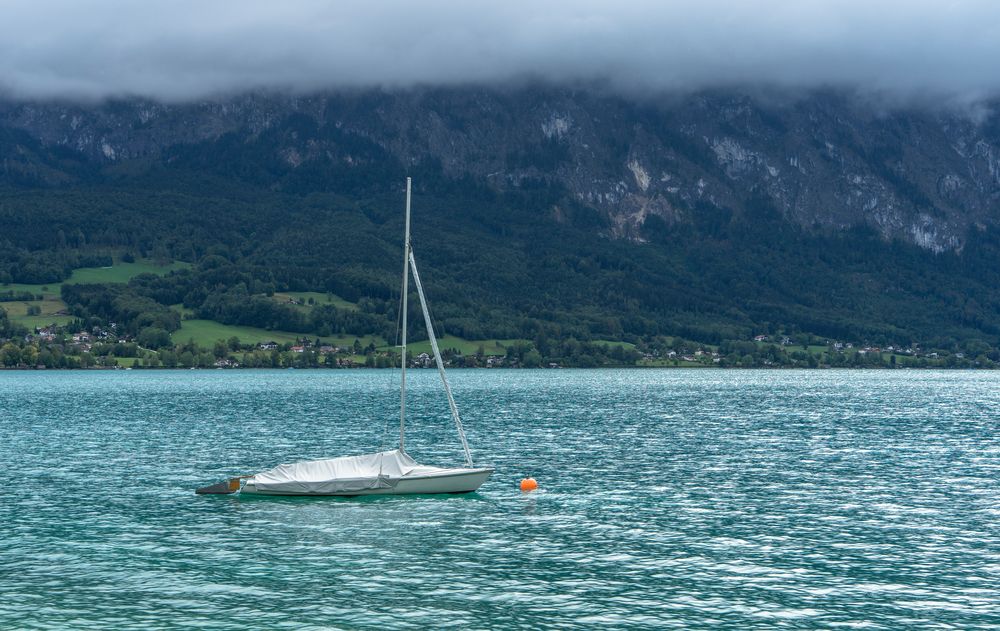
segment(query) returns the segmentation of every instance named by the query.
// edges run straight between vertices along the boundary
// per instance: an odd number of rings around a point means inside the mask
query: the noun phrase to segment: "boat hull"
[[[476,468],[472,469],[452,469],[445,473],[404,476],[390,481],[392,486],[385,488],[378,488],[323,492],[284,490],[265,490],[256,488],[253,478],[248,479],[240,489],[239,494],[287,496],[331,496],[348,497],[372,495],[454,494],[474,492],[493,474],[494,468]]]

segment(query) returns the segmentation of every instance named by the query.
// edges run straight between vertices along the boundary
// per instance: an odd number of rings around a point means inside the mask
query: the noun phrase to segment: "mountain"
[[[214,283],[186,290],[184,304],[206,312],[207,294],[260,289],[324,289],[353,300],[385,301],[370,311],[389,323],[398,256],[402,178],[414,176],[417,252],[425,259],[438,317],[447,330],[473,338],[557,336],[628,339],[674,334],[716,343],[779,331],[872,342],[996,345],[1000,334],[1000,212],[1000,118],[985,107],[970,113],[915,105],[888,107],[832,90],[785,96],[713,92],[667,97],[615,94],[596,89],[525,86],[327,93],[305,96],[251,94],[214,101],[168,104],[133,99],[92,104],[0,102],[0,281],[55,282],[90,252],[157,254],[195,263]]]
[[[337,172],[369,170],[388,159],[406,165],[434,161],[449,178],[469,177],[495,188],[510,189],[538,179],[560,183],[581,203],[597,209],[611,219],[610,235],[640,240],[646,216],[655,215],[669,222],[691,221],[700,207],[739,209],[750,196],[765,196],[787,219],[801,225],[842,229],[865,224],[889,239],[899,238],[938,252],[960,248],[970,225],[994,222],[1000,194],[1000,119],[975,120],[969,113],[916,108],[887,110],[832,91],[768,101],[738,94],[700,94],[682,98],[622,97],[591,91],[534,88],[517,90],[437,89],[292,97],[249,95],[227,101],[179,105],[127,100],[91,106],[8,102],[0,106],[0,124],[4,129],[4,175],[7,180],[63,185],[114,172],[114,165],[153,161],[193,164],[279,191],[337,190]],[[252,163],[254,172],[240,171],[233,162]]]

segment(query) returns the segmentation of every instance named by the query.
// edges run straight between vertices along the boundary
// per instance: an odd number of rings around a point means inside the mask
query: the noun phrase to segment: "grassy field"
[[[139,274],[148,273],[163,275],[175,270],[190,268],[190,263],[175,262],[165,266],[159,266],[148,260],[141,260],[131,263],[119,262],[110,267],[92,268],[82,268],[74,270],[66,283],[125,283]]]
[[[379,336],[374,336],[370,335],[362,336],[344,335],[346,336],[333,336],[321,338],[326,343],[344,348],[351,346],[357,338],[363,347],[367,347],[370,344],[374,344],[376,348],[384,347],[386,344],[385,340]]]
[[[316,336],[282,331],[273,331],[260,328],[222,324],[211,320],[190,319],[182,321],[181,329],[171,335],[175,343],[183,343],[192,338],[199,346],[210,348],[217,340],[227,340],[233,336],[238,337],[243,344],[256,344],[271,341],[281,344],[294,343],[297,338],[307,337],[314,340]],[[357,338],[353,336],[332,336],[320,338],[323,343],[339,346],[349,346],[358,338],[363,346],[373,343],[377,346],[383,346],[385,341],[378,337],[368,336]]]
[[[171,334],[174,343],[182,343],[192,340],[202,348],[211,348],[217,340],[227,340],[235,336],[244,344],[258,344],[262,342],[293,343],[301,336],[316,340],[316,336],[282,331],[274,331],[253,327],[229,325],[202,319],[182,319],[181,329]],[[52,324],[65,325],[73,318],[64,314],[67,306],[60,298],[62,282],[44,285],[9,284],[0,286],[0,291],[24,291],[43,296],[42,301],[0,303],[13,321],[31,329]],[[131,263],[120,262],[110,267],[76,269],[64,283],[124,283],[141,273],[165,274],[171,271],[191,267],[188,263],[176,262],[166,266],[157,266],[147,259]],[[498,340],[467,340],[453,336],[445,336],[439,339],[439,346],[442,350],[455,349],[464,355],[475,355],[481,347],[485,355],[500,356],[505,355],[507,346],[530,341],[514,339]],[[357,305],[333,294],[318,292],[279,292],[274,294],[275,301],[286,302],[292,298],[306,304],[311,297],[315,305],[331,304],[341,309],[358,309]],[[364,348],[373,343],[381,352],[395,348],[379,336],[347,336],[321,337],[322,343],[343,347],[350,347],[357,338]],[[409,348],[414,355],[431,352],[430,343],[426,340],[409,344]],[[170,306],[184,318],[191,318],[194,314],[192,310],[177,304]],[[631,349],[635,346],[625,342],[599,341],[602,345]],[[39,306],[42,314],[29,316],[27,310],[29,306]],[[355,356],[357,363],[364,363],[364,356]],[[310,305],[304,304],[300,307],[307,310]]]
[[[336,295],[318,292],[276,292],[273,297],[277,301],[284,303],[293,298],[303,304],[300,306],[307,306],[307,302],[311,297],[316,305],[322,305],[331,304],[339,309],[352,310],[358,310],[357,305],[346,300]]]
[[[595,340],[593,344],[606,347],[606,348],[615,347],[620,347],[626,350],[635,350],[635,344],[630,343],[626,342],[606,340]]]
[[[73,271],[69,279],[60,283],[38,284],[28,284],[14,283],[0,284],[0,291],[27,291],[35,294],[59,296],[62,284],[67,283],[124,283],[136,276],[143,273],[151,273],[163,275],[175,270],[184,269],[190,267],[190,263],[175,262],[165,266],[158,266],[149,261],[139,261],[132,263],[117,263],[111,267],[89,268],[80,268]]]
[[[64,326],[70,323],[74,319],[70,316],[56,315],[42,315],[38,316],[32,316],[10,317],[10,320],[27,328],[30,332],[37,328],[43,328],[52,325]]]
[[[36,295],[58,296],[60,292],[61,283],[56,283],[48,285],[34,285],[15,283],[8,283],[6,284],[0,284],[0,291],[5,292],[9,291],[20,292],[29,292]]]
[[[244,326],[226,325],[210,320],[194,319],[182,320],[181,329],[172,333],[172,339],[177,343],[182,343],[192,339],[200,346],[210,348],[218,340],[227,340],[234,336],[238,337],[243,344],[258,344],[262,342],[273,341],[280,343],[290,343],[302,335]]]
[[[30,329],[37,327],[43,327],[51,324],[64,325],[70,322],[73,318],[62,313],[66,307],[62,300],[50,294],[45,294],[45,298],[41,301],[19,302],[4,302],[0,305],[7,313],[11,321],[18,323]],[[39,315],[28,315],[27,311],[31,306],[38,307],[42,310]]]
[[[792,346],[785,347],[787,352],[792,352],[795,350],[806,350],[808,353],[816,355],[824,355],[828,354],[828,347],[824,345],[811,345],[807,346],[807,349],[802,349],[802,345],[796,346],[798,347]]]
[[[782,345],[775,339],[770,341],[756,341],[755,344],[760,348],[772,345],[777,346],[788,353],[797,352],[806,352],[813,355],[823,356],[828,354],[828,347],[825,345],[809,345],[805,348],[800,344],[794,344]]]
[[[455,349],[464,355],[475,355],[481,345],[485,355],[492,355],[497,356],[506,355],[506,347],[519,342],[528,342],[528,340],[509,339],[505,340],[467,340],[453,336],[447,335],[438,339],[438,345],[442,352],[448,349]],[[408,343],[408,352],[417,355],[421,353],[432,353],[429,340]],[[379,350],[385,350],[389,347],[384,347]]]
[[[6,310],[11,321],[31,329],[52,324],[64,325],[73,320],[71,316],[58,314],[66,310],[66,304],[60,299],[61,286],[65,283],[124,283],[133,277],[143,273],[165,274],[173,270],[189,267],[188,263],[176,262],[166,266],[158,266],[147,260],[133,263],[117,263],[111,267],[93,268],[82,268],[75,270],[64,283],[53,283],[44,285],[12,284],[0,284],[0,291],[24,291],[43,296],[43,301],[19,302],[1,302],[0,306]],[[41,315],[31,316],[27,315],[27,308],[32,305],[41,307]]]

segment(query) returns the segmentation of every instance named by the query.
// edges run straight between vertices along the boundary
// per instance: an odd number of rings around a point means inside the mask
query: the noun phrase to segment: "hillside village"
[[[522,340],[507,343],[493,340],[487,353],[482,344],[470,353],[444,346],[442,352],[444,366],[460,368],[548,368],[608,366],[661,367],[777,368],[784,367],[933,367],[994,368],[998,359],[985,352],[971,356],[962,351],[926,350],[917,346],[887,345],[883,347],[833,340],[819,340],[760,334],[744,342],[728,342],[721,345],[704,345],[676,338],[664,338],[643,344],[568,341],[567,345],[550,348],[545,356],[537,351],[539,344],[549,346],[551,342]],[[41,326],[14,336],[0,337],[0,366],[7,369],[114,368],[391,368],[399,366],[398,348],[382,346],[356,338],[349,344],[333,344],[312,336],[302,336],[288,342],[269,340],[247,344],[235,336],[215,341],[210,348],[189,341],[158,349],[146,347],[135,337],[122,332],[115,321],[85,330],[78,319],[66,325]],[[433,356],[423,351],[410,354],[409,368],[434,368]]]
[[[131,292],[151,287],[190,282],[190,263],[160,263],[128,257],[109,265],[75,270],[64,282],[51,285],[0,284],[0,367],[8,369],[127,368],[389,368],[399,366],[399,348],[375,332],[390,319],[391,300],[380,303],[363,298],[353,303],[331,293],[268,289],[261,294],[207,295],[204,303],[217,306],[195,310],[181,304],[163,305]],[[445,366],[458,368],[685,367],[745,368],[921,367],[994,368],[1000,361],[999,351],[976,339],[942,348],[896,343],[873,344],[791,332],[760,332],[741,340],[724,339],[712,344],[670,335],[627,336],[617,339],[581,339],[572,333],[558,335],[537,327],[531,337],[474,340],[445,334],[439,340]],[[409,367],[433,368],[429,344],[418,337],[410,348]],[[249,314],[261,322],[278,321],[316,332],[309,334],[245,324]],[[327,322],[340,323],[341,330],[335,336]],[[203,263],[204,274],[213,274],[211,265]]]

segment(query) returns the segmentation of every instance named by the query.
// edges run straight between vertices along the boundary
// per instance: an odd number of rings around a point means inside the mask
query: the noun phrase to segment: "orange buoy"
[[[529,478],[521,479],[520,486],[520,490],[523,492],[528,492],[536,490],[538,487],[537,481],[533,478]]]

